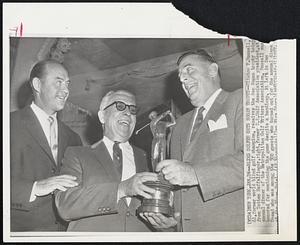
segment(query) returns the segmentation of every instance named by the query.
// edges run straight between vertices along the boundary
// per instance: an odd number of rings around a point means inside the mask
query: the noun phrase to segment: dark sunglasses
[[[124,111],[126,108],[127,107],[129,108],[129,112],[133,115],[136,115],[138,110],[137,108],[138,107],[134,105],[130,105],[123,103],[125,102],[120,101],[116,101],[112,103],[104,108],[103,110],[105,110],[109,107],[115,104],[116,105],[116,109],[119,111]]]

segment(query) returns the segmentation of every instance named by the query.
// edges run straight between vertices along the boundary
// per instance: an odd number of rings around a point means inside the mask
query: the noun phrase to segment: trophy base
[[[160,213],[168,217],[173,216],[174,212],[173,208],[167,203],[162,203],[164,204],[159,203],[160,200],[150,199],[144,199],[142,204],[137,210],[138,213],[151,212],[156,213]]]
[[[143,198],[141,206],[139,207],[137,211],[138,213],[149,212],[160,213],[165,215],[166,216],[173,216],[174,212],[173,205],[173,187],[169,182],[164,179],[158,179],[160,180],[154,182],[150,181],[144,184],[151,188],[156,190],[155,191],[152,195],[152,198],[149,199]]]

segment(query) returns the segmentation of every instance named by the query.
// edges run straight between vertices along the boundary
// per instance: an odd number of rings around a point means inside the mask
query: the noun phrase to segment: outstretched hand
[[[57,189],[62,191],[66,191],[67,189],[68,188],[77,186],[79,184],[75,181],[76,179],[76,177],[75,176],[67,175],[58,175],[60,176],[55,176],[45,179],[36,182],[36,184],[34,194],[37,196],[42,196],[47,195],[51,193]]]

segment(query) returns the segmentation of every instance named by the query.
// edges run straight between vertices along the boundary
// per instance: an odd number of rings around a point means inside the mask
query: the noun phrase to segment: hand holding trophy
[[[137,212],[140,214],[146,212],[162,214],[168,217],[174,215],[173,186],[163,176],[162,172],[158,172],[158,181],[150,181],[143,183],[146,185],[156,190],[149,199],[143,198],[142,205],[138,208]],[[175,125],[175,119],[173,115],[170,110],[165,112],[158,116],[156,112],[154,111],[150,113],[149,118],[151,119],[150,126],[153,135],[151,155],[152,170],[155,171],[157,164],[162,161],[166,159],[167,151],[168,151],[167,142],[168,129]],[[171,121],[163,121],[161,120],[170,115]]]

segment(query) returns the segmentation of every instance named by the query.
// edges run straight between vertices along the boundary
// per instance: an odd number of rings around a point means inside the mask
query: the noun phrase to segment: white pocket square
[[[208,121],[208,125],[210,132],[220,129],[226,128],[228,127],[227,122],[227,120],[225,114],[222,114],[217,121],[210,120]]]

